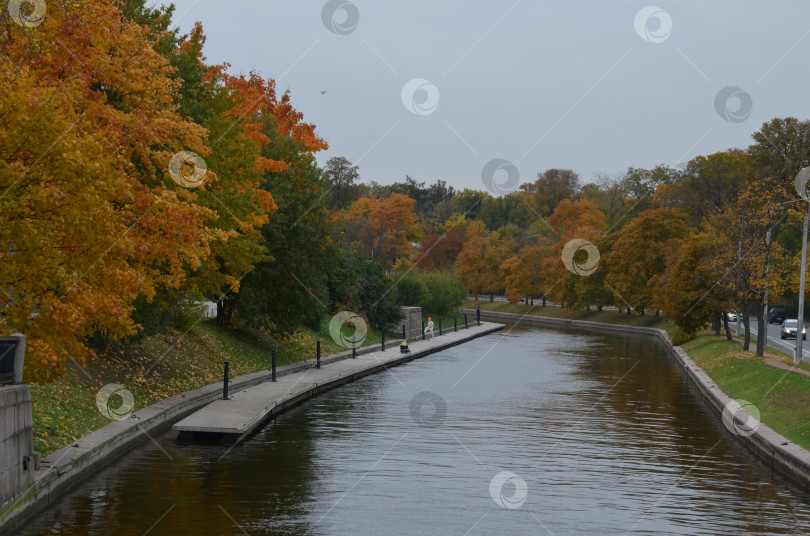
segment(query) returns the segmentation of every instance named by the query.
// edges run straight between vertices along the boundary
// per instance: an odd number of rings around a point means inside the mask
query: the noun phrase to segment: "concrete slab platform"
[[[451,330],[430,340],[419,340],[409,341],[411,354],[401,354],[398,345],[399,339],[395,339],[385,352],[377,351],[358,356],[354,359],[349,358],[322,364],[320,369],[313,366],[278,378],[278,382],[266,382],[232,394],[229,400],[217,400],[173,425],[172,430],[200,434],[231,434],[240,435],[248,433],[268,418],[291,406],[316,394],[390,367],[398,365],[487,334],[503,329],[503,324],[482,322],[480,326],[472,325],[467,329]]]

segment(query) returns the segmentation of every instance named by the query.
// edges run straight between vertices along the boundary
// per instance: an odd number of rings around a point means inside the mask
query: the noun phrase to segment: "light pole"
[[[766,281],[766,289],[764,295],[764,310],[763,314],[765,318],[765,349],[767,349],[767,342],[768,340],[767,335],[770,323],[768,317],[769,306],[768,301],[769,297],[767,283],[768,285],[768,277],[770,272],[769,267],[768,257],[767,257],[771,240],[771,229],[768,229],[766,236],[766,268],[765,272],[766,276],[765,283]]]
[[[736,334],[739,338],[741,332],[742,312],[741,310],[737,311],[737,315]],[[738,240],[738,264],[742,259],[742,240]]]
[[[794,365],[800,365],[803,359],[803,335],[801,331],[804,329],[804,303],[805,285],[807,246],[808,223],[810,219],[810,196],[808,196],[807,183],[810,178],[810,166],[802,169],[797,175],[795,181],[796,190],[803,199],[808,200],[808,215],[804,216],[800,277],[800,283],[798,313],[798,324],[797,335],[796,352],[794,356]]]
[[[805,215],[803,222],[803,232],[801,260],[800,279],[799,301],[798,310],[798,324],[797,328],[802,328],[797,331],[796,352],[794,356],[794,364],[797,365],[801,364],[803,356],[803,335],[801,331],[804,329],[804,304],[805,284],[807,245],[808,221],[810,218],[810,203],[808,206],[808,215]]]

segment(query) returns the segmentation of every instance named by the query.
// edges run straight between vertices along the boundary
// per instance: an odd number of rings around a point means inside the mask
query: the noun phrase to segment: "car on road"
[[[769,310],[768,315],[768,324],[780,324],[784,322],[787,318],[786,309],[776,307]]]
[[[798,330],[798,319],[787,319],[782,323],[780,335],[782,340],[789,338],[796,338]],[[802,339],[806,341],[806,328],[802,325]]]
[[[727,314],[727,318],[729,322],[733,322],[737,321],[737,313],[733,312],[728,312]]]

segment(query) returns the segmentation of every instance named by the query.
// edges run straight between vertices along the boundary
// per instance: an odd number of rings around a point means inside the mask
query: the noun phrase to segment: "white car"
[[[729,322],[736,322],[737,320],[737,313],[733,312],[728,312],[727,314],[727,318]]]
[[[789,338],[797,338],[798,334],[798,324],[799,324],[797,319],[787,319],[782,323],[780,336],[782,340]],[[802,339],[806,341],[806,328],[802,325]]]

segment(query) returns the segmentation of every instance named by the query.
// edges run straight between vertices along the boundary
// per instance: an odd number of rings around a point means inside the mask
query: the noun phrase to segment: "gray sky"
[[[345,156],[360,167],[361,178],[387,184],[408,176],[431,183],[440,178],[457,188],[485,189],[481,177],[483,165],[496,157],[514,163],[523,181],[532,181],[538,172],[553,167],[573,168],[589,183],[595,172],[621,173],[629,166],[650,168],[660,163],[676,165],[696,156],[751,144],[750,134],[771,118],[789,116],[807,119],[810,100],[810,2],[799,0],[772,2],[729,0],[655,0],[656,10],[644,1],[484,1],[476,0],[385,2],[334,0],[327,6],[349,5],[335,11],[333,33],[323,21],[325,1],[295,0],[176,0],[175,22],[186,32],[196,20],[203,23],[208,39],[205,53],[211,63],[230,62],[233,73],[254,70],[276,79],[280,90],[290,89],[296,106],[331,146],[317,158],[322,165],[330,156]],[[715,102],[719,92],[729,86],[737,87],[722,94],[737,95],[718,102],[722,117]]]

